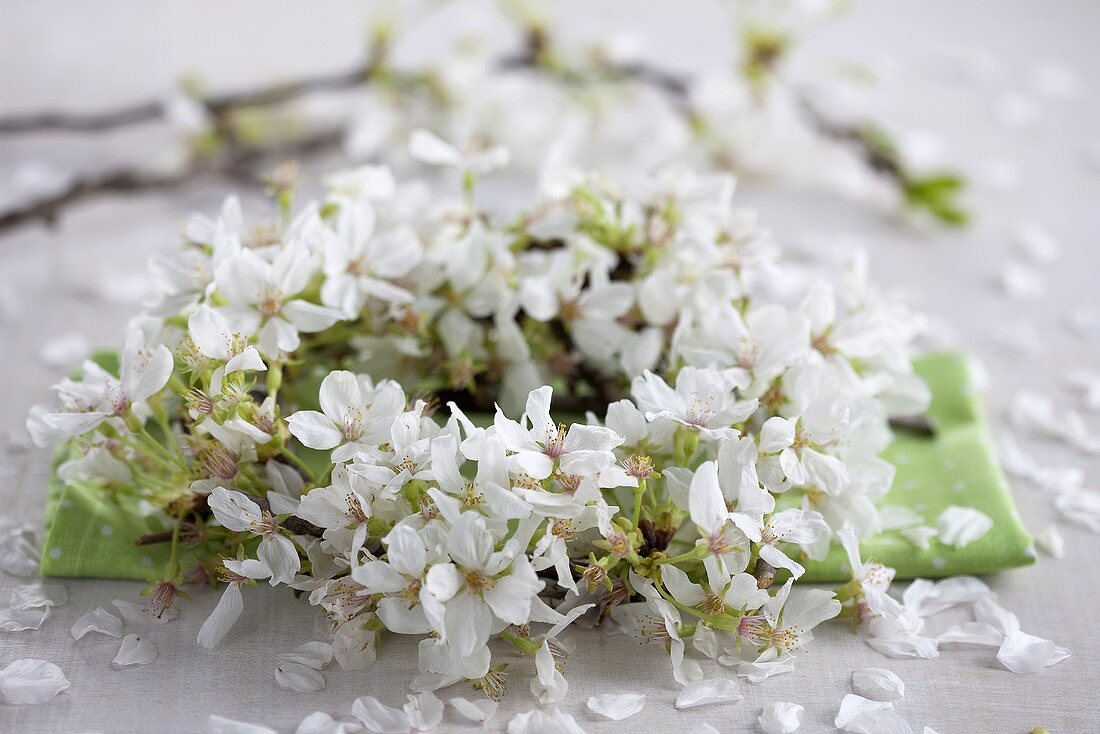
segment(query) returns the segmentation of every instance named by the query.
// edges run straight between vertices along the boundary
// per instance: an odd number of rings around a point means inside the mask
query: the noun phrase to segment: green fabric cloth
[[[959,550],[933,539],[928,550],[921,550],[895,532],[888,532],[861,542],[861,555],[865,561],[868,556],[897,570],[897,579],[930,578],[962,574],[984,574],[1032,564],[1036,559],[1033,543],[1018,514],[1004,474],[998,462],[978,395],[974,391],[966,357],[956,353],[937,353],[916,359],[915,368],[927,383],[933,395],[927,416],[935,431],[932,437],[899,430],[883,457],[898,467],[892,489],[878,506],[903,505],[925,517],[925,524],[935,527],[940,513],[950,505],[975,507],[993,519],[993,526],[983,537]],[[806,564],[805,582],[841,582],[851,578],[844,550],[835,544],[825,560]]]
[[[977,397],[972,391],[965,357],[947,353],[923,357],[916,362],[916,369],[929,384],[933,397],[928,416],[936,431],[931,438],[900,431],[885,456],[898,467],[894,487],[882,504],[906,505],[925,517],[927,524],[934,526],[941,511],[949,505],[973,506],[992,517],[994,527],[979,540],[958,551],[933,540],[930,549],[923,552],[895,533],[886,533],[863,542],[863,553],[897,569],[899,579],[987,573],[1032,563],[1035,557],[1032,542],[1017,514],[1003,473],[999,467]],[[134,538],[164,529],[154,515],[144,516],[134,498],[105,499],[101,491],[80,482],[66,484],[52,477],[47,504],[41,571],[44,576],[113,578],[147,580],[160,574],[168,558],[168,544],[135,547]],[[843,551],[835,547],[824,561],[808,564],[804,581],[847,581],[849,573]],[[68,448],[58,453],[58,462],[68,457]]]

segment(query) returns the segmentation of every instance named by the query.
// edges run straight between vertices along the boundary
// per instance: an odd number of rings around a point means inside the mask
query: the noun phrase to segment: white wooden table
[[[783,239],[814,233],[853,235],[871,251],[875,277],[909,292],[929,313],[947,320],[991,369],[990,413],[997,426],[1014,391],[1029,387],[1071,404],[1061,376],[1068,369],[1100,366],[1100,345],[1080,339],[1064,327],[1067,308],[1100,303],[1099,176],[1082,162],[1085,145],[1100,138],[1100,85],[1088,78],[1085,98],[1075,102],[1038,102],[1038,120],[1024,130],[998,124],[995,110],[1000,92],[1028,92],[1026,77],[1042,59],[1063,60],[1088,77],[1100,66],[1100,5],[1086,1],[1053,3],[899,0],[859,9],[820,37],[816,49],[881,61],[892,75],[884,105],[893,119],[942,135],[946,155],[987,181],[996,166],[1017,165],[1023,182],[1017,189],[976,184],[969,197],[979,219],[966,233],[917,232],[865,207],[816,193],[757,183],[743,184],[740,203],[753,205]],[[840,626],[825,627],[794,673],[746,687],[744,702],[677,712],[671,706],[677,692],[662,651],[598,634],[585,634],[566,667],[572,690],[565,706],[591,732],[620,730],[583,710],[588,694],[632,690],[648,693],[645,711],[621,729],[685,730],[706,720],[723,732],[751,730],[763,704],[787,699],[807,706],[804,732],[829,731],[853,669],[874,665],[893,668],[907,684],[906,699],[896,706],[918,730],[926,724],[943,733],[1026,732],[1041,724],[1056,732],[1100,731],[1100,626],[1097,622],[1100,539],[1066,524],[1067,557],[987,579],[1004,605],[1018,613],[1024,629],[1071,648],[1073,657],[1042,675],[1021,678],[998,666],[989,648],[946,649],[938,660],[887,660]],[[273,680],[274,654],[323,635],[323,621],[306,604],[265,588],[246,593],[247,611],[230,638],[216,651],[200,650],[192,640],[217,596],[205,592],[182,604],[180,620],[148,632],[161,653],[154,665],[124,671],[110,666],[119,642],[94,635],[74,643],[67,628],[83,612],[138,593],[139,583],[87,580],[66,582],[70,597],[38,633],[0,634],[0,663],[35,656],[61,665],[73,687],[44,707],[0,707],[0,731],[27,734],[51,732],[200,732],[211,712],[262,723],[287,733],[314,709],[344,715],[355,697],[368,693],[397,706],[416,667],[414,643],[388,641],[376,666],[363,673],[328,671],[326,692],[310,695],[280,690]],[[123,0],[98,3],[7,1],[0,11],[0,112],[55,107],[94,109],[163,92],[182,69],[198,69],[212,86],[230,86],[350,65],[358,54],[363,11],[358,2],[332,2],[306,10],[290,2],[154,4]],[[84,334],[93,345],[114,345],[134,307],[97,298],[93,280],[137,273],[146,255],[173,246],[181,216],[196,208],[213,211],[225,190],[199,184],[172,196],[101,200],[81,206],[54,232],[32,227],[0,238],[0,286],[17,294],[22,314],[0,326],[0,429],[17,430],[30,404],[48,399],[47,388],[64,370],[44,367],[37,356],[42,343],[68,333]],[[574,26],[637,29],[661,60],[694,69],[723,62],[724,32],[709,2],[676,3],[684,24],[661,23],[662,2],[564,3]],[[138,160],[162,138],[154,131],[102,136],[93,143],[59,136],[0,139],[0,188],[20,162],[41,158],[65,165],[94,166],[109,160]],[[995,283],[1000,262],[1015,256],[1011,232],[1026,218],[1044,222],[1062,243],[1062,259],[1045,269],[1049,292],[1036,301],[1006,300]],[[46,451],[0,453],[0,503],[6,516],[40,522],[48,468]],[[944,79],[944,56],[970,48],[995,60],[992,81],[980,87]],[[999,329],[1036,329],[1042,350],[1032,359],[1003,355],[990,336]],[[518,661],[509,695],[489,729],[502,731],[513,714],[531,709],[526,662]],[[1047,497],[1017,485],[1020,512],[1033,532],[1044,529],[1054,516]],[[1079,463],[1095,478],[1100,464],[1046,444],[1036,452],[1046,461]],[[446,17],[423,28],[425,39],[449,29]],[[931,622],[933,633],[959,620],[945,614]],[[0,600],[19,581],[0,574]],[[449,711],[445,726],[462,727]]]

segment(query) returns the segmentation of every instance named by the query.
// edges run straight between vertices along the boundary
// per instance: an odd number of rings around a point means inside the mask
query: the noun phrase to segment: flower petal
[[[241,492],[223,487],[217,487],[211,493],[208,499],[208,504],[215,517],[222,526],[230,530],[239,532],[252,530],[252,523],[259,521],[262,516],[260,508],[255,502]]]
[[[211,715],[207,722],[207,734],[278,734],[275,730],[265,726],[233,720],[216,715]]]
[[[158,652],[156,647],[150,640],[131,634],[124,637],[118,652],[114,658],[113,663],[120,666],[143,665],[149,664],[156,659]]]
[[[946,507],[937,520],[937,528],[940,540],[944,543],[958,548],[962,548],[976,541],[986,534],[993,527],[993,521],[988,515],[972,507],[962,507],[953,505]]]
[[[684,709],[714,703],[739,701],[743,698],[739,685],[733,680],[722,678],[712,678],[691,683],[684,687],[678,696],[675,705],[677,709]]]
[[[905,687],[903,681],[893,672],[883,668],[870,667],[852,672],[852,688],[855,693],[866,698],[878,701],[896,701],[903,698]]]
[[[321,691],[325,689],[325,680],[323,675],[318,671],[301,663],[284,661],[277,666],[274,673],[277,684],[284,689],[307,693]]]
[[[449,700],[450,705],[455,708],[457,712],[465,718],[478,723],[486,723],[495,713],[498,706],[497,702],[490,699],[482,699],[475,701],[470,701],[464,698],[456,697]]]
[[[1008,669],[1020,675],[1027,675],[1040,672],[1046,667],[1056,664],[1070,655],[1069,651],[1056,646],[1052,641],[1027,634],[1017,630],[1007,635],[997,654],[998,661]]]
[[[12,705],[28,704],[35,705],[48,702],[71,685],[59,667],[50,662],[34,659],[23,659],[12,662],[0,672],[0,703]]]
[[[257,558],[271,570],[270,585],[287,584],[293,582],[295,576],[301,568],[301,560],[294,544],[290,539],[278,534],[266,536],[257,547]]]
[[[13,591],[9,603],[13,609],[27,609],[54,606],[61,606],[67,603],[68,597],[66,588],[63,584],[52,582],[36,582],[31,584],[19,585]]]
[[[243,597],[238,583],[230,583],[226,587],[217,605],[211,614],[204,622],[198,634],[197,640],[198,644],[207,649],[212,649],[217,646],[236,622],[243,610]]]
[[[301,721],[294,734],[354,734],[363,730],[362,726],[356,722],[335,720],[328,714],[324,712],[314,712]]]
[[[17,632],[31,630],[38,630],[50,615],[51,611],[50,607],[45,606],[38,608],[21,609],[11,608],[0,609],[0,632]]]
[[[764,734],[791,734],[799,729],[801,725],[801,718],[804,711],[803,706],[789,702],[775,702],[765,707],[758,719],[761,728]]]
[[[318,411],[299,411],[287,417],[286,421],[292,435],[300,442],[309,448],[323,450],[334,448],[342,442],[343,434],[336,426],[333,421]]]
[[[359,697],[353,704],[352,713],[371,731],[380,734],[406,734],[410,731],[412,726],[409,717],[403,710],[390,707],[380,703],[376,698],[369,696]]]
[[[78,640],[91,632],[98,632],[114,638],[122,637],[123,630],[123,622],[117,617],[101,607],[81,616],[74,624],[71,629],[71,633],[74,640]]]
[[[641,711],[645,704],[645,694],[627,692],[615,694],[605,694],[589,697],[587,701],[587,706],[589,710],[608,719],[616,721],[622,720],[634,715]]]

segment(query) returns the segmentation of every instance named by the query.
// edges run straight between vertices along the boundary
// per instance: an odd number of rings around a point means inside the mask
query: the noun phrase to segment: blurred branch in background
[[[185,85],[183,97],[173,100],[199,131],[190,138],[185,162],[166,171],[128,167],[72,176],[54,189],[0,211],[0,232],[35,222],[54,224],[68,208],[93,197],[110,194],[138,194],[175,188],[201,178],[220,178],[256,186],[260,168],[286,158],[295,159],[337,150],[349,135],[347,126],[285,125],[275,131],[268,129],[275,110],[317,93],[352,92],[370,87],[390,93],[408,129],[424,123],[405,110],[406,101],[416,94],[443,115],[458,95],[447,88],[442,69],[399,70],[389,63],[392,33],[387,26],[378,25],[372,34],[366,60],[351,69],[228,93],[204,95],[195,85]],[[782,64],[794,44],[793,36],[748,23],[740,31],[742,47],[737,70],[738,81],[748,92],[744,106],[766,108],[765,97],[779,88],[792,99],[814,136],[849,147],[869,171],[889,183],[905,206],[953,227],[966,224],[967,215],[955,201],[962,188],[961,178],[948,172],[919,176],[909,171],[895,145],[879,125],[833,119],[782,73]],[[487,76],[523,70],[553,81],[580,97],[606,87],[637,85],[654,90],[664,97],[698,149],[707,151],[712,167],[751,175],[739,159],[737,146],[721,135],[726,121],[699,108],[698,80],[639,60],[622,60],[598,48],[588,54],[571,54],[552,37],[544,18],[521,18],[524,42],[521,52],[486,62]],[[0,135],[103,132],[140,124],[171,121],[174,104],[151,101],[96,113],[45,112],[0,118]],[[479,139],[474,144],[488,146],[496,141]],[[767,111],[759,113],[767,126]]]

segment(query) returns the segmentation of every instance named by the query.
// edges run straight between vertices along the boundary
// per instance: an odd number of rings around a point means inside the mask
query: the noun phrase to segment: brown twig
[[[255,88],[213,95],[195,100],[215,117],[240,109],[286,103],[310,93],[340,91],[354,88],[367,82],[380,67],[388,47],[384,39],[378,37],[368,58],[354,68]],[[83,113],[47,111],[0,118],[0,134],[19,134],[49,132],[99,132],[125,126],[160,120],[164,117],[164,104],[152,100],[98,113]]]
[[[63,210],[77,203],[108,193],[129,195],[174,189],[193,181],[210,176],[221,176],[244,182],[256,183],[256,167],[265,160],[308,155],[336,146],[342,138],[344,131],[338,129],[318,132],[290,141],[283,141],[271,147],[254,147],[238,148],[208,159],[201,159],[191,166],[177,172],[159,173],[128,168],[119,168],[76,178],[59,191],[16,206],[0,214],[0,232],[33,222],[42,222],[50,226],[55,225]]]

